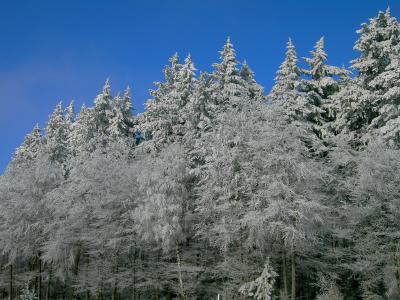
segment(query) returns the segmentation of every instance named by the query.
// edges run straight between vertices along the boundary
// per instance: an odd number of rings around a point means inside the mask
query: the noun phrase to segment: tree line
[[[232,42],[227,40],[211,72],[197,72],[190,54],[182,61],[176,53],[164,70],[164,81],[156,82],[143,114],[133,114],[131,90],[112,95],[108,79],[91,107],[82,106],[76,114],[73,101],[65,107],[59,102],[43,130],[37,124],[16,150],[0,182],[0,297],[12,299],[236,299],[400,299],[400,24],[388,9],[363,24],[354,47],[358,52],[349,69],[328,65],[323,37],[318,41],[308,57],[304,58],[307,68],[300,68],[295,47],[291,39],[287,44],[285,58],[278,70],[273,88],[266,95],[247,62],[238,62]]]

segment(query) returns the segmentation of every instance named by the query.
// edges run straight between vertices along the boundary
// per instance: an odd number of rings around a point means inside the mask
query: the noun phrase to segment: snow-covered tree
[[[274,287],[275,280],[278,274],[274,270],[270,264],[269,257],[266,262],[263,270],[260,276],[253,281],[247,283],[243,285],[239,288],[239,292],[244,295],[251,298],[258,300],[271,300]]]
[[[277,72],[275,79],[275,83],[268,97],[272,101],[283,101],[289,98],[295,97],[298,86],[300,81],[301,71],[297,64],[298,60],[296,51],[291,39],[287,42],[286,51],[286,56],[284,60],[280,66]]]
[[[30,162],[36,158],[42,149],[43,144],[43,140],[40,127],[37,123],[33,129],[24,139],[22,145],[17,148],[14,154],[13,161],[14,165],[19,165]]]
[[[54,111],[50,116],[45,129],[46,135],[45,137],[46,149],[48,152],[51,161],[55,161],[62,164],[65,162],[69,155],[68,139],[69,135],[70,125],[65,118],[62,107],[61,102],[57,104],[57,105]]]
[[[150,92],[153,98],[146,102],[146,111],[141,115],[139,125],[139,130],[143,135],[146,140],[152,140],[156,148],[160,147],[160,145],[173,141],[175,137],[174,135],[173,128],[177,123],[177,119],[179,104],[172,95],[176,86],[181,66],[178,62],[179,58],[177,53],[170,60],[171,65],[164,68],[164,82],[156,82],[157,89]]]
[[[25,138],[0,180],[0,297],[24,294],[32,298],[34,292],[39,298],[92,299],[209,299],[221,296],[225,299],[249,297],[257,299],[294,299],[303,297],[311,299],[398,299],[400,294],[400,257],[399,130],[400,60],[399,23],[387,10],[364,24],[355,47],[361,56],[352,62],[357,75],[350,79],[346,70],[328,65],[323,39],[319,40],[307,61],[308,70],[299,70],[294,44],[289,40],[285,59],[278,70],[275,84],[266,100],[247,63],[239,64],[229,38],[212,73],[201,72],[198,79],[190,54],[181,64],[176,54],[164,70],[164,81],[157,83],[144,112],[137,120],[133,114],[130,88],[123,94],[112,95],[108,79],[91,107],[83,107],[75,118],[72,101],[64,111],[59,103],[51,115],[43,135],[38,125]],[[145,141],[135,144],[134,140],[138,136],[144,137]],[[32,284],[24,290],[26,281]]]
[[[28,282],[25,287],[22,291],[21,295],[19,296],[19,300],[38,300],[38,298],[35,293],[35,291],[34,291],[29,288],[29,282]]]
[[[398,64],[400,35],[399,24],[396,18],[392,16],[389,8],[384,12],[379,12],[378,16],[370,19],[369,23],[364,23],[358,32],[360,36],[353,48],[360,52],[360,56],[352,61],[352,67],[357,73],[353,83],[349,84],[343,94],[338,95],[339,106],[336,125],[337,131],[353,132],[354,140],[358,140],[357,144],[366,144],[375,136],[384,135],[388,141],[397,144],[398,136],[397,130],[398,108],[398,79]]]
[[[400,166],[399,151],[387,147],[384,142],[378,140],[369,144],[367,148],[361,155],[355,188],[352,196],[357,200],[355,213],[353,219],[354,226],[353,231],[353,237],[355,241],[354,249],[357,254],[357,262],[354,267],[362,275],[362,286],[365,298],[382,297],[392,295],[390,299],[396,299],[400,294],[399,286],[400,282],[400,244],[399,233],[400,225],[399,220],[400,212],[399,193],[398,186],[400,182],[398,171]]]
[[[301,77],[301,71],[297,64],[298,61],[296,51],[291,39],[288,40],[287,47],[286,56],[283,62],[278,69],[275,79],[275,83],[268,97],[269,101],[283,108],[280,112],[287,123],[295,123],[301,126],[311,127],[313,113],[315,109],[314,105],[308,100],[305,93],[300,89]]]
[[[72,153],[76,156],[81,154],[90,153],[95,148],[94,144],[93,139],[95,132],[95,128],[93,118],[93,110],[83,105],[82,106],[77,116],[75,121],[72,125],[72,129],[69,137],[69,141]]]
[[[254,73],[249,66],[245,60],[242,64],[240,71],[240,75],[243,80],[244,80],[245,84],[245,90],[247,94],[247,95],[244,96],[252,100],[259,101],[263,101],[265,100],[263,87],[259,84],[258,84],[254,78]]]
[[[220,54],[220,62],[213,64],[214,70],[211,75],[214,80],[212,97],[214,102],[218,105],[218,110],[224,111],[230,107],[240,107],[242,103],[246,101],[246,97],[247,95],[245,87],[245,83],[243,79],[240,75],[240,71],[238,68],[239,63],[236,57],[236,53],[230,40],[230,38],[228,38]]]
[[[124,142],[128,144],[132,144],[134,135],[134,129],[135,121],[134,117],[132,113],[132,107],[131,92],[129,86],[122,97],[118,94],[112,101],[111,106],[111,112],[109,116],[109,125],[107,129],[107,133],[113,140],[118,141]]]
[[[314,125],[314,130],[319,137],[323,138],[330,134],[325,127],[327,127],[325,123],[334,119],[334,112],[330,112],[331,104],[328,98],[339,91],[339,84],[337,79],[344,79],[348,78],[349,72],[345,69],[327,65],[327,54],[324,48],[324,37],[321,37],[319,41],[315,44],[314,50],[310,52],[311,56],[310,58],[304,58],[309,67],[307,70],[303,70],[303,73],[309,76],[311,78],[302,81],[301,89],[305,92],[307,101],[312,105],[312,112],[308,114],[308,119],[312,121]]]
[[[188,286],[188,280],[196,270],[188,268],[187,263],[183,259],[185,256],[184,250],[191,236],[191,228],[194,224],[188,222],[191,218],[192,213],[191,208],[193,206],[190,202],[191,198],[189,187],[190,187],[191,178],[182,146],[178,144],[173,144],[163,149],[160,153],[153,154],[144,161],[144,169],[139,179],[140,193],[139,191],[140,199],[134,213],[135,229],[141,239],[146,242],[154,242],[158,243],[166,254],[172,254],[176,263],[176,272],[174,278],[178,283],[170,287],[185,300],[190,290],[190,286]]]
[[[188,122],[187,126],[190,132],[192,130],[206,130],[210,128],[213,117],[212,114],[214,106],[211,100],[211,79],[208,73],[201,73],[198,82],[197,86],[187,106],[186,111],[188,115]]]
[[[102,93],[97,96],[94,101],[95,106],[93,110],[94,112],[94,119],[97,132],[96,133],[101,139],[101,136],[106,135],[107,130],[109,125],[109,119],[112,113],[111,103],[112,99],[111,93],[110,82],[108,78],[104,85]]]

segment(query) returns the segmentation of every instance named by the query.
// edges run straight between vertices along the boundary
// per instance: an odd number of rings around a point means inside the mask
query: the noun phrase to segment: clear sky
[[[348,62],[357,55],[352,49],[357,36],[355,32],[361,24],[388,6],[388,0],[116,0],[112,1],[92,0],[39,0],[1,0],[0,25],[0,175],[8,163],[14,150],[37,121],[42,127],[58,101],[66,103],[73,98],[78,106],[84,103],[91,105],[95,95],[99,93],[106,78],[110,77],[113,93],[123,89],[128,85],[132,86],[136,111],[141,112],[153,82],[162,79],[162,70],[171,55],[177,51],[183,58],[190,52],[198,70],[211,70],[210,64],[218,61],[218,52],[229,35],[241,60],[246,59],[256,74],[256,79],[269,91],[276,71],[283,58],[288,37],[293,39],[300,57],[306,56],[320,36],[324,35],[330,64],[349,66]],[[397,0],[391,0],[392,15],[399,16],[400,4]]]

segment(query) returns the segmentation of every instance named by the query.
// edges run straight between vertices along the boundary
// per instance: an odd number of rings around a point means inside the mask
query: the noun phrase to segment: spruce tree
[[[28,163],[36,158],[41,150],[43,145],[43,140],[40,127],[37,123],[33,129],[24,139],[22,145],[17,148],[14,154],[13,158],[13,162],[17,165],[21,164]]]
[[[214,80],[212,97],[219,110],[223,111],[231,107],[240,107],[246,98],[246,93],[244,81],[240,75],[240,72],[238,68],[239,63],[236,57],[236,53],[230,40],[230,38],[228,38],[220,54],[220,62],[213,64],[214,70],[211,75]]]
[[[46,144],[46,151],[48,151],[49,156],[50,160],[63,164],[66,160],[69,155],[68,139],[69,133],[69,125],[67,121],[64,116],[61,102],[57,104],[54,112],[50,116],[45,129],[46,134],[45,138]]]
[[[245,89],[246,93],[245,97],[251,100],[253,100],[261,102],[265,100],[263,87],[259,84],[258,84],[254,78],[254,73],[249,66],[245,60],[242,64],[240,71],[240,75],[243,80],[245,84]]]
[[[330,134],[328,133],[326,127],[326,122],[333,120],[333,114],[330,112],[331,102],[327,99],[339,90],[339,85],[336,79],[338,78],[343,79],[347,78],[349,74],[347,70],[326,64],[328,56],[324,48],[324,37],[321,37],[314,47],[314,50],[310,52],[311,56],[310,58],[304,58],[309,67],[307,70],[303,70],[304,74],[309,76],[309,80],[302,80],[301,88],[305,93],[306,99],[312,106],[312,112],[308,115],[308,119],[313,123],[315,133],[317,134],[319,138],[323,138]]]
[[[284,60],[280,66],[275,79],[275,83],[268,97],[272,101],[281,101],[291,97],[295,96],[300,81],[301,71],[297,64],[298,60],[296,51],[291,39],[289,39],[287,43],[286,50],[286,56]]]
[[[399,113],[397,108],[398,96],[398,79],[397,81],[400,34],[398,21],[391,15],[389,7],[385,12],[381,12],[367,23],[362,24],[362,28],[357,31],[360,36],[355,44],[354,49],[360,52],[360,56],[352,61],[352,68],[357,72],[357,76],[337,97],[338,106],[337,119],[335,126],[337,132],[350,132],[353,136],[353,142],[358,148],[367,143],[375,136],[384,135],[387,140],[393,144],[398,144],[398,131],[396,126]]]
[[[155,82],[157,89],[150,91],[150,93],[153,98],[146,102],[146,111],[141,116],[139,123],[139,130],[146,140],[152,140],[152,144],[157,148],[161,147],[161,145],[172,141],[176,138],[173,133],[173,127],[177,122],[176,118],[179,105],[172,96],[175,90],[181,64],[179,64],[179,57],[177,54],[170,58],[170,66],[165,67],[164,72],[164,82]]]
[[[98,139],[103,139],[108,129],[109,123],[109,118],[111,117],[112,113],[111,103],[112,99],[111,93],[110,82],[108,78],[104,85],[102,93],[97,96],[94,101],[95,105],[93,111],[94,115],[94,119],[96,130],[96,134]]]

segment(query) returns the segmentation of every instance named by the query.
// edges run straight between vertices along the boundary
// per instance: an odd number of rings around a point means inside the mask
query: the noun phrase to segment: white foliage
[[[277,274],[273,269],[268,258],[266,262],[263,270],[260,276],[253,281],[244,284],[239,288],[239,292],[244,295],[251,298],[258,300],[271,300],[274,287],[275,280],[277,276]]]

